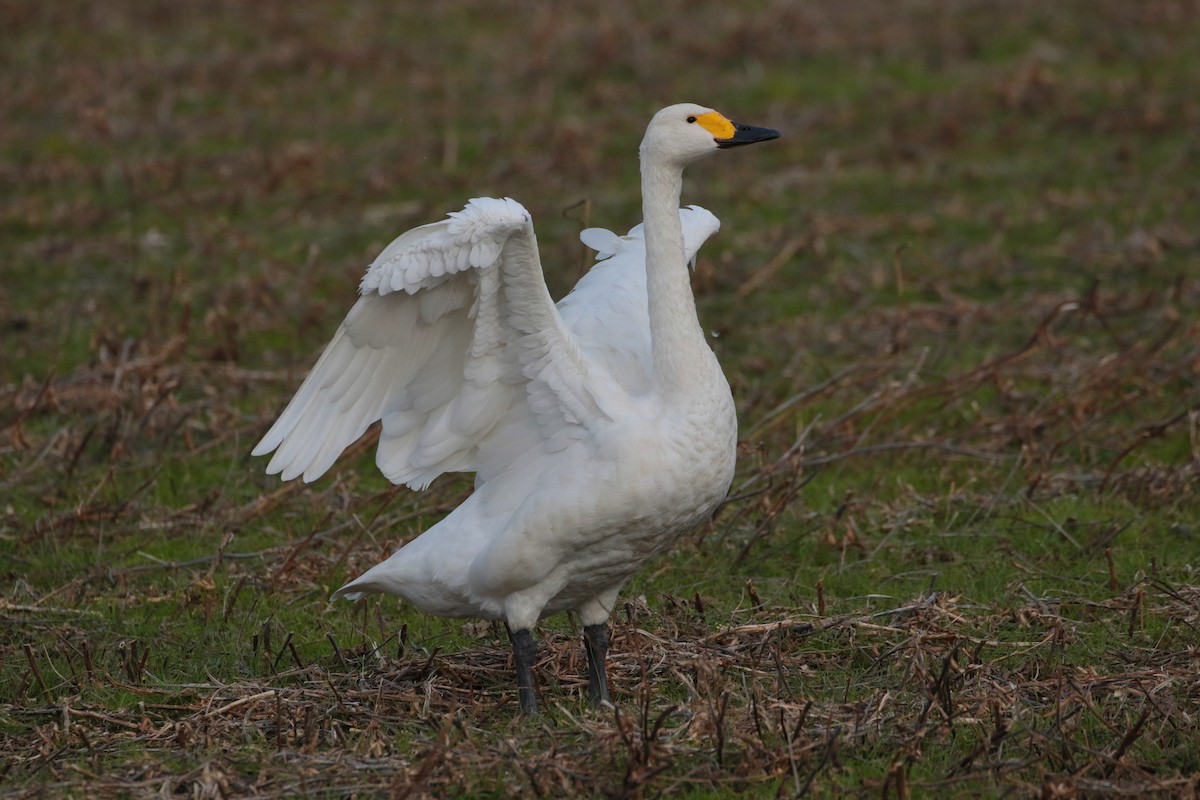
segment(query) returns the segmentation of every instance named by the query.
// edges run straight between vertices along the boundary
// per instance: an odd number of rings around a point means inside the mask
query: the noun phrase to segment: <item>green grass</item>
[[[454,0],[437,6],[368,4],[16,4],[6,10],[0,150],[0,651],[0,785],[7,796],[289,795],[931,796],[1182,796],[1195,791],[1200,740],[1193,731],[1200,533],[1197,338],[1200,327],[1200,153],[1195,145],[1200,19],[1188,6],[1099,2],[977,4],[616,2],[562,9]],[[534,212],[551,291],[566,292],[586,262],[575,235],[589,224],[625,230],[638,220],[636,144],[653,110],[688,99],[785,131],[784,139],[689,171],[684,201],[712,208],[724,225],[703,251],[695,283],[701,314],[738,399],[743,439],[733,497],[712,523],[631,579],[613,619],[615,712],[586,708],[577,630],[567,617],[545,621],[539,675],[549,712],[540,722],[517,718],[502,628],[429,617],[391,599],[329,604],[327,593],[436,521],[469,491],[465,480],[445,479],[423,496],[388,486],[364,448],[315,485],[284,488],[247,455],[350,306],[361,270],[392,237],[482,194],[515,196]]]

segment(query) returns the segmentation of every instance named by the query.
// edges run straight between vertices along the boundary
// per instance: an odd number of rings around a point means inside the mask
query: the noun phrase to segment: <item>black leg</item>
[[[609,644],[609,633],[606,623],[584,626],[585,647],[588,659],[588,693],[589,701],[594,705],[599,705],[606,702],[611,702],[607,680],[605,660]]]
[[[513,650],[521,712],[528,715],[536,715],[538,711],[536,692],[532,669],[537,650],[537,646],[529,630],[521,630],[510,634]]]

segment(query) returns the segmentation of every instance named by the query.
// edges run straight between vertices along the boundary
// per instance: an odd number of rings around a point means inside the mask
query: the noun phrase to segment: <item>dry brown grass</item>
[[[904,607],[835,618],[762,608],[755,621],[712,632],[695,618],[669,619],[632,607],[615,629],[611,675],[626,696],[614,710],[582,711],[575,700],[560,704],[549,721],[516,720],[505,648],[486,632],[477,647],[462,653],[392,653],[394,642],[369,651],[339,652],[342,664],[304,664],[287,642],[277,643],[271,679],[165,687],[130,684],[126,676],[92,673],[79,680],[117,685],[137,696],[136,707],[109,711],[77,707],[69,701],[20,709],[31,731],[5,741],[9,770],[47,770],[46,782],[24,794],[54,793],[86,782],[89,796],[147,796],[162,791],[196,797],[331,795],[447,796],[479,793],[624,796],[704,788],[805,795],[823,778],[845,771],[847,754],[883,747],[891,754],[887,773],[861,779],[860,791],[904,797],[910,790],[952,792],[962,786],[1004,785],[1020,793],[1053,796],[1186,795],[1199,787],[1196,777],[1166,774],[1128,757],[1132,745],[1147,738],[1166,750],[1193,741],[1189,721],[1199,689],[1196,652],[1136,648],[1110,654],[1109,663],[1043,670],[1074,634],[1076,623],[1039,604],[1011,611],[1014,619],[984,620],[953,597],[935,593]],[[1200,592],[1151,584],[1092,610],[1111,625],[1136,627],[1138,614],[1162,614],[1194,627],[1200,617]],[[537,667],[539,679],[559,694],[581,695],[584,665],[578,641],[557,634],[546,641]],[[974,743],[936,779],[911,780],[912,766],[956,736]],[[1027,638],[996,640],[978,631],[1016,623]],[[831,697],[814,701],[804,685],[845,681]],[[83,750],[64,772],[53,765],[66,750]],[[1100,747],[1092,741],[1098,731],[1112,733]],[[645,615],[654,619],[654,632],[638,626]],[[1037,784],[1038,769],[1054,771]],[[180,757],[206,751],[208,758]]]

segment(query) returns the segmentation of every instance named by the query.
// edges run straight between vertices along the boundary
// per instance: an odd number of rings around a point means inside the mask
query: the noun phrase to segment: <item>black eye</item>
[[[687,118],[687,122],[690,123],[695,123],[698,119],[694,116],[688,116]]]

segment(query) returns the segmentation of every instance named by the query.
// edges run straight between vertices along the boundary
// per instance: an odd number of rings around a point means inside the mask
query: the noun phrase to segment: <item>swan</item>
[[[734,474],[737,422],[731,390],[699,324],[688,271],[700,246],[720,226],[715,216],[700,207],[679,208],[684,165],[720,150],[775,139],[779,131],[733,122],[715,110],[695,104],[674,104],[654,114],[639,148],[644,222],[622,237],[600,228],[583,231],[582,241],[599,251],[596,263],[557,306],[547,291],[530,213],[513,199],[475,198],[443,220],[405,232],[384,249],[360,280],[359,297],[289,404],[252,452],[257,456],[273,453],[266,473],[314,481],[375,421],[382,422],[376,464],[388,480],[420,491],[444,471],[474,471],[474,492],[444,519],[332,595],[354,600],[371,591],[395,595],[434,615],[502,620],[510,633],[521,712],[537,714],[532,628],[543,616],[574,611],[583,625],[590,702],[610,702],[605,663],[609,640],[607,622],[622,586],[636,569],[707,519],[726,495]]]

